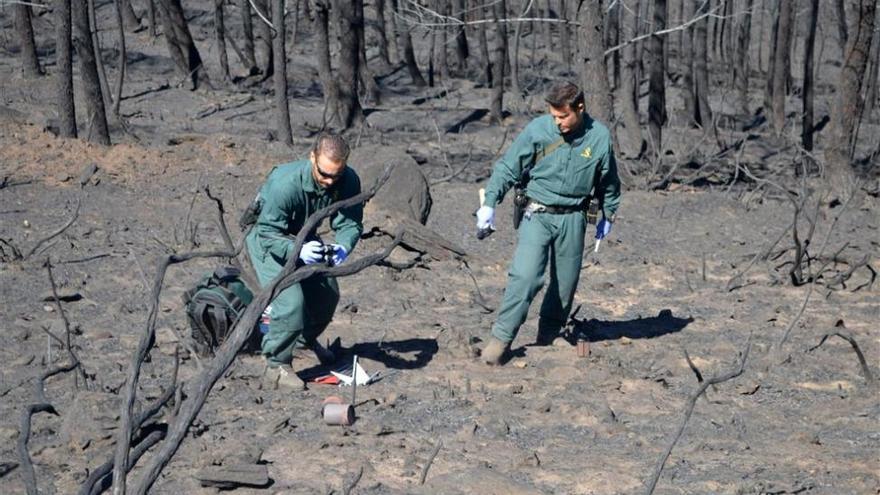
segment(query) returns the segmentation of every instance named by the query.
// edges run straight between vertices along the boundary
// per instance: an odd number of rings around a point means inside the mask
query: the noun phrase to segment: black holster
[[[524,188],[516,188],[513,200],[513,225],[515,230],[518,229],[524,214],[526,208],[529,202],[529,198],[526,196],[526,192]]]

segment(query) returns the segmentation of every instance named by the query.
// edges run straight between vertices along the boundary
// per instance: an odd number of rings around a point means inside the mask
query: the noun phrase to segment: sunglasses
[[[315,167],[319,175],[324,178],[332,180],[336,180],[340,179],[343,175],[345,171],[345,167],[336,174],[332,174],[324,171],[315,162]]]

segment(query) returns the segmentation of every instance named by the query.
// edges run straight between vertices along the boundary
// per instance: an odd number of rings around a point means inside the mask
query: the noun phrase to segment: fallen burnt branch
[[[464,269],[474,284],[475,292],[472,301],[489,313],[493,313],[496,309],[489,305],[482,294],[478,283],[466,259],[462,258],[461,261]]]
[[[393,237],[399,232],[403,232],[404,236],[401,240],[401,244],[407,248],[427,255],[436,260],[442,260],[467,256],[467,252],[461,247],[424,225],[410,218],[397,217],[393,218],[387,217],[380,225],[374,226],[368,235],[374,235],[379,233]]]
[[[124,482],[124,471],[128,464],[128,454],[132,432],[132,416],[131,411],[135,401],[137,384],[140,372],[140,366],[154,342],[156,322],[159,310],[159,297],[167,270],[171,265],[199,258],[226,257],[233,257],[237,253],[226,251],[210,251],[168,255],[161,263],[155,277],[151,293],[150,308],[146,327],[133,357],[125,385],[125,393],[120,413],[121,422],[117,442],[113,480],[114,488],[114,493],[125,493]]]
[[[380,253],[373,254],[333,267],[315,264],[297,267],[295,257],[290,258],[280,274],[268,286],[256,293],[254,299],[234,325],[226,340],[217,350],[213,359],[195,380],[193,393],[181,406],[170,427],[166,441],[144,469],[144,474],[132,491],[138,494],[146,493],[176,452],[190,425],[199,412],[215,383],[225,372],[250,335],[264,309],[280,291],[314,275],[325,275],[339,277],[353,274],[375,264],[388,256],[393,248],[399,244],[402,236],[401,231],[387,248]],[[141,364],[153,341],[159,293],[167,266],[173,261],[179,262],[183,256],[195,257],[196,252],[189,255],[171,256],[160,266],[153,289],[151,309],[147,327],[132,363],[127,384],[126,397],[121,414],[123,427],[119,433],[113,477],[114,494],[125,493],[127,459],[131,434],[131,411]],[[300,231],[303,235],[297,235],[291,252],[299,252],[308,233],[313,232],[323,219],[331,216],[341,209],[365,202],[387,181],[391,170],[389,166],[371,189],[348,199],[335,203],[312,214],[306,221]],[[223,252],[219,256],[229,257],[229,253]]]
[[[76,365],[80,373],[79,375],[83,381],[83,385],[88,390],[87,374],[78,357],[73,351],[71,343],[71,332],[70,323],[61,303],[57,290],[57,287],[52,270],[52,265],[49,257],[44,264],[47,270],[52,292],[53,299],[58,312],[61,316],[65,329],[65,333],[66,339],[62,344],[67,351],[72,363]],[[75,382],[76,389],[78,387],[78,378]],[[46,330],[46,332],[59,340],[59,339]]]
[[[704,379],[700,371],[691,359],[687,350],[688,349],[682,349],[687,363],[690,368],[695,375],[698,383],[702,383]]]
[[[114,466],[112,458],[93,471],[77,495],[98,495],[110,487],[111,483],[110,475]],[[154,430],[135,445],[132,451],[129,461],[128,470],[131,470],[141,457],[152,447],[165,438],[166,430]]]
[[[700,396],[704,394],[709,387],[719,384],[737,377],[743,373],[751,347],[752,333],[750,333],[742,355],[742,359],[738,368],[720,376],[714,376],[704,381],[694,394],[690,397],[687,403],[681,424],[665,450],[661,455],[658,461],[653,474],[647,485],[645,495],[652,495],[661,474],[664,466],[672,450],[681,437],[693,412],[696,403]]]
[[[731,292],[746,285],[741,278],[754,266],[757,261],[761,260],[765,260],[769,258],[774,248],[784,237],[793,226],[791,223],[789,226],[782,231],[776,239],[763,250],[755,255],[745,268],[744,268],[731,277],[726,284],[726,291]]]
[[[249,262],[241,263],[238,258],[238,254],[242,248],[235,249],[234,244],[228,230],[224,217],[225,209],[221,200],[211,194],[209,186],[205,185],[204,190],[208,198],[216,203],[218,210],[218,223],[223,240],[225,245],[228,250],[236,252],[236,257],[231,258],[230,261],[241,270],[242,276],[246,283],[250,287],[258,287],[258,282],[252,267]],[[243,232],[242,239],[246,238],[253,226],[253,224]]]
[[[21,259],[26,259],[36,253],[39,248],[49,241],[60,235],[65,231],[77,220],[83,199],[85,186],[98,169],[97,165],[92,164],[85,168],[80,177],[79,182],[80,191],[77,197],[77,201],[73,214],[69,220],[63,225],[44,238],[39,240],[30,250],[21,257]]]
[[[441,449],[443,445],[442,440],[437,442],[437,444],[430,455],[425,464],[421,472],[419,483],[420,485],[424,485],[427,477],[428,472],[433,462]]]
[[[846,286],[846,283],[859,268],[866,267],[871,274],[870,280],[867,284],[868,286],[873,285],[877,275],[876,273],[869,263],[871,258],[869,254],[865,254],[860,261],[850,262],[844,260],[842,261],[850,266],[846,271],[838,273],[838,274],[824,282],[823,285],[829,289],[833,289],[837,286],[845,290]],[[854,289],[855,293],[858,289]],[[818,278],[821,273],[816,277]]]
[[[847,211],[847,208],[858,189],[860,182],[857,182],[856,186],[847,198],[840,208],[839,212],[834,218],[818,251],[817,258],[822,256],[834,231],[835,227],[843,213]],[[816,284],[810,282],[808,290],[801,308],[797,316],[790,322],[776,346],[777,353],[781,352],[784,345],[787,341],[792,330],[806,308]],[[816,271],[821,274],[833,260],[828,260]],[[814,281],[814,277],[808,273],[809,280]]]
[[[352,478],[344,484],[342,492],[343,495],[349,495],[356,485],[358,484],[362,477],[364,469],[363,464]]]
[[[68,372],[79,366],[79,362],[70,363],[53,368],[43,373],[35,383],[34,394],[37,398],[37,402],[29,404],[22,413],[17,446],[20,461],[21,473],[28,495],[38,495],[38,490],[35,472],[28,450],[28,445],[31,427],[31,419],[33,415],[42,412],[47,412],[55,415],[59,414],[45,396],[44,389],[44,383],[48,378],[61,373]]]
[[[869,386],[872,386],[876,384],[876,380],[872,373],[860,348],[857,342],[850,334],[839,331],[826,333],[817,345],[809,349],[808,352],[811,352],[820,347],[831,337],[836,336],[849,342],[857,356],[863,374]],[[846,328],[842,319],[838,321],[835,325],[836,328]]]
[[[101,492],[110,486],[108,475],[112,472],[115,461],[111,458],[94,470],[80,488],[77,495],[93,495]],[[138,415],[134,422],[140,428],[163,408],[175,394],[176,389],[181,388],[176,385],[177,366],[176,364],[172,385],[157,399]],[[152,432],[139,442],[134,448],[131,455],[127,471],[132,469],[139,459],[146,451],[165,437],[166,431],[158,430]]]

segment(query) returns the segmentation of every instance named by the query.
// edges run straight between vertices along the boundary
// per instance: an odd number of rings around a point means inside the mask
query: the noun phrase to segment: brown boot
[[[510,344],[504,342],[493,336],[489,340],[487,344],[483,349],[481,353],[482,359],[486,364],[493,365],[501,365],[505,353],[509,350]]]
[[[264,389],[271,390],[276,390],[281,389],[285,391],[300,391],[306,389],[305,384],[295,373],[290,365],[277,365],[279,366],[267,365],[263,379],[264,385]]]

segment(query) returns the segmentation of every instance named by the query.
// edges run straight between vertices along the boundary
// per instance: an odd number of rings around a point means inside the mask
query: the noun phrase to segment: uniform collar
[[[563,138],[566,142],[571,143],[581,140],[593,126],[594,120],[585,110],[582,115],[582,121],[580,127],[567,134],[562,134],[557,126],[552,121],[552,116],[551,119],[551,123],[555,135]]]
[[[302,188],[304,192],[311,193],[319,193],[323,191],[318,185],[315,181],[312,171],[313,165],[309,159],[305,160],[306,165],[303,169],[301,180]]]

